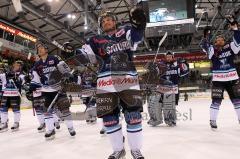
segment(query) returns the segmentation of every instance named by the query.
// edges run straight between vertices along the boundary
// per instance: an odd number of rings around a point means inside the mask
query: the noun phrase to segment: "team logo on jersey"
[[[166,71],[166,75],[169,75],[178,74],[177,70],[168,70],[170,71]]]
[[[220,56],[219,54],[219,58],[224,58],[230,56],[231,56],[231,52],[229,51],[225,52],[223,52]]]
[[[107,54],[110,54],[126,50],[130,49],[130,43],[127,41],[122,41],[118,43],[110,43],[106,46],[106,50]]]
[[[116,85],[131,84],[138,84],[138,79],[133,77],[129,78],[131,77],[127,77],[121,78],[120,77],[118,78],[105,80],[103,79],[98,81],[98,87],[102,87],[112,85]]]
[[[44,74],[46,74],[55,70],[55,67],[53,66],[51,67],[43,68],[42,70]]]
[[[54,64],[54,60],[50,60],[48,63],[51,65]]]
[[[122,36],[125,32],[125,31],[126,30],[122,29],[116,33],[116,37],[118,37]]]

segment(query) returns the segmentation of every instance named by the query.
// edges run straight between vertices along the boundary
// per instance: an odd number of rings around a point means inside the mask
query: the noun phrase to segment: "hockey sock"
[[[115,132],[109,133],[109,131],[106,132],[108,132],[108,136],[113,149],[113,151],[121,151],[124,147],[123,138],[122,129],[119,130],[118,130]],[[107,129],[109,130],[109,126]]]
[[[55,111],[53,114],[54,122],[59,122],[60,119],[59,118],[56,114]]]
[[[45,122],[47,130],[50,131],[54,130],[54,119],[52,114],[48,114],[44,115]]]
[[[14,114],[14,122],[19,122],[20,121],[20,117],[21,117],[20,111],[15,111]]]
[[[216,122],[217,118],[219,112],[219,108],[221,104],[221,101],[215,101],[213,100],[211,105],[210,108],[210,120],[215,120]]]
[[[128,141],[130,149],[134,151],[139,150],[142,148],[142,126],[141,124],[137,124],[135,125],[128,125],[127,128],[127,133]]]
[[[120,123],[119,125],[119,116],[117,115],[108,115],[103,117],[103,122],[106,129],[105,128],[108,137],[109,137],[110,142],[112,146],[113,151],[121,151],[124,147],[123,136],[122,131],[122,127]]]
[[[73,128],[73,121],[71,120],[65,120],[65,125],[66,123],[67,128]]]
[[[39,124],[43,124],[44,122],[44,115],[40,113],[37,113],[37,118],[39,122]]]
[[[102,129],[105,130],[106,130],[106,126],[105,128],[104,124],[102,120]]]
[[[37,118],[40,125],[44,123],[44,115],[42,110],[40,109],[35,108]]]
[[[7,123],[8,117],[8,112],[1,112],[1,123]]]
[[[234,108],[236,112],[238,119],[239,121],[240,119],[240,100],[239,99],[235,99],[233,100],[232,101],[232,102],[234,106]]]
[[[68,111],[62,113],[62,117],[64,120],[67,127],[68,128],[73,128],[73,123],[71,113],[68,109]]]
[[[127,132],[128,142],[131,150],[135,151],[136,150],[140,150],[142,146],[142,117],[140,112],[138,111],[133,111],[131,112],[126,112],[124,113],[126,124],[127,122]]]

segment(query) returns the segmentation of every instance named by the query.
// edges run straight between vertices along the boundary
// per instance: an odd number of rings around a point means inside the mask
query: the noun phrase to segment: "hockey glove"
[[[135,7],[130,10],[130,14],[129,15],[131,24],[136,28],[142,30],[144,30],[146,26],[146,16],[144,12],[141,8],[137,7]]]

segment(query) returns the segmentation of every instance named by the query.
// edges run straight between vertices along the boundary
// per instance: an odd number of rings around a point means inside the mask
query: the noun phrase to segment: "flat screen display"
[[[188,18],[188,7],[187,0],[150,0],[149,2],[148,0],[149,14],[149,22],[151,23],[160,22],[177,20],[186,19]]]

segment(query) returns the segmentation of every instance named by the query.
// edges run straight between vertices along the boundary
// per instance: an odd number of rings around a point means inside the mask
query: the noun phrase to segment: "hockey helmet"
[[[38,40],[36,44],[36,48],[38,51],[38,48],[42,46],[43,47],[48,51],[49,50],[48,46],[43,42],[44,41]]]
[[[168,50],[165,55],[168,56],[166,55],[170,55],[174,56],[174,53],[172,51]]]
[[[98,24],[102,31],[102,23],[103,19],[107,17],[110,17],[114,20],[112,21],[116,21],[117,23],[118,19],[116,15],[117,14],[112,13],[114,12],[109,11],[105,11],[99,16],[98,20]]]
[[[69,42],[65,42],[63,45],[63,50],[61,50],[61,57],[65,59],[69,58],[73,56],[74,56],[75,49],[73,45]]]

